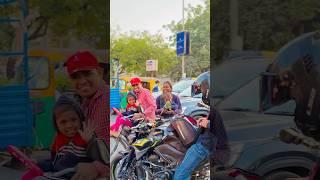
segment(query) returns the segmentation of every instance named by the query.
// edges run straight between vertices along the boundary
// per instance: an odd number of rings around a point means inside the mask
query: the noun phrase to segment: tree
[[[96,48],[106,48],[107,39],[108,35],[107,30],[108,23],[107,20],[107,4],[105,0],[70,0],[66,1],[60,0],[59,1],[53,0],[24,0],[27,4],[29,14],[29,18],[26,26],[28,30],[29,37],[27,38],[31,41],[45,36],[49,34],[52,40],[63,39],[67,41],[73,38],[75,38],[88,43]],[[19,13],[18,6],[0,6],[1,17]],[[14,34],[10,33],[12,37]]]
[[[266,1],[262,0],[239,0],[239,34],[243,39],[244,50],[256,50],[260,51],[264,50],[273,51],[277,51],[289,41],[305,33],[317,30],[320,26],[319,25],[320,20],[319,15],[320,1],[316,0],[306,0],[302,1],[296,0],[285,1],[277,0],[270,0]],[[229,1],[217,0],[212,0],[212,23],[213,25],[211,29],[212,37],[211,41],[212,51],[215,60],[221,60],[229,51],[230,34],[229,21]]]
[[[221,62],[222,58],[229,50],[230,35],[229,34],[230,29],[229,12],[229,1],[219,0],[214,0],[212,1],[211,2],[211,23],[210,34],[211,32],[210,45],[211,45],[210,50],[212,58],[215,62]]]
[[[113,31],[111,38],[111,49],[110,53],[112,58],[116,58],[120,60],[121,67],[120,70],[120,74],[125,72],[130,73],[136,73],[140,75],[146,75],[146,60],[153,59],[158,61],[158,75],[168,75],[171,70],[178,62],[177,62],[174,49],[170,48],[168,44],[164,42],[163,36],[159,35],[151,35],[147,32],[132,32],[128,34],[124,34],[116,35]]]
[[[47,36],[48,40],[48,47],[59,47],[63,43],[63,48],[72,46],[72,40],[75,40],[84,44],[88,47],[95,49],[106,49],[109,40],[108,21],[108,16],[107,9],[110,2],[103,0],[70,0],[66,1],[60,0],[23,0],[13,4],[2,6],[0,6],[0,18],[18,18],[22,17],[22,12],[20,12],[20,2],[24,2],[27,6],[27,9],[29,13],[28,17],[25,19],[24,24],[28,32],[29,45],[32,49],[32,42]],[[6,24],[1,24],[0,33],[0,51],[12,51],[18,43],[14,43],[21,38],[17,38],[17,32],[22,31],[21,27],[17,29],[19,26],[8,23]],[[7,71],[8,79],[14,73],[11,67],[15,67],[16,59],[14,58],[6,61],[8,69]]]

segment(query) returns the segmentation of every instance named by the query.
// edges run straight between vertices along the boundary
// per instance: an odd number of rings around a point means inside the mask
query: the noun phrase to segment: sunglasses
[[[133,84],[132,87],[138,86],[138,84]]]

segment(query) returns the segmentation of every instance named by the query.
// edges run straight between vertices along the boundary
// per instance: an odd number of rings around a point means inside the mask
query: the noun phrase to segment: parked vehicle
[[[211,78],[214,87],[213,91],[214,103],[219,110],[224,120],[232,150],[237,149],[232,154],[228,162],[222,165],[217,165],[213,167],[212,176],[218,175],[224,173],[231,177],[238,175],[242,175],[247,177],[247,179],[261,178],[262,177],[268,180],[284,179],[288,177],[302,177],[308,175],[312,166],[314,158],[314,154],[307,148],[301,145],[286,144],[279,140],[278,135],[279,131],[284,128],[295,126],[292,120],[293,119],[294,103],[291,101],[280,106],[269,109],[264,112],[260,111],[259,91],[260,85],[260,73],[266,70],[270,61],[264,59],[251,60],[236,60],[227,62],[216,68],[212,73]],[[200,111],[205,116],[209,113],[192,104],[184,110],[184,114],[189,115],[195,112]],[[195,93],[197,88],[193,87]],[[194,86],[198,86],[195,82]]]
[[[208,115],[208,111],[195,105],[201,101],[200,86],[201,82],[206,79],[211,80],[213,84],[214,89],[212,90],[214,99],[213,103],[215,104],[222,100],[229,95],[251,80],[259,76],[261,72],[263,72],[272,61],[272,60],[264,58],[259,58],[257,59],[249,59],[233,60],[227,61],[217,66],[211,73],[208,71],[203,73],[198,76],[190,88],[191,89],[187,89],[179,94],[182,106],[183,112],[185,115],[195,117],[203,117]]]
[[[179,94],[185,90],[186,89],[190,87],[191,87],[192,83],[193,85],[194,80],[190,79],[185,79],[181,80],[174,84],[172,88],[172,92],[177,95],[178,94]]]
[[[291,101],[277,107],[271,108],[264,112],[260,112],[259,93],[260,77],[258,77],[227,97],[222,101],[216,104],[224,120],[226,127],[229,139],[231,143],[239,143],[243,145],[241,152],[237,157],[233,157],[225,166],[225,168],[236,168],[253,173],[268,180],[284,179],[290,177],[295,177],[304,176],[308,174],[312,165],[312,163],[315,157],[310,150],[302,145],[298,145],[286,144],[279,140],[278,133],[282,129],[295,126],[293,120],[294,102]]]

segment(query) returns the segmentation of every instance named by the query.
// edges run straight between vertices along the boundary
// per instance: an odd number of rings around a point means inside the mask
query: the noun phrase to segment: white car
[[[191,87],[191,86],[194,82],[194,80],[188,79],[183,79],[185,80],[181,80],[173,85],[172,89],[173,93],[177,95],[179,94],[188,88]]]

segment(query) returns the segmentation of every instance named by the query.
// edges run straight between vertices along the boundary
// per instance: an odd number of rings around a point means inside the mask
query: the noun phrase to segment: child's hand
[[[151,123],[153,128],[157,127],[156,126],[156,120],[155,119],[151,119],[150,118],[149,123]]]
[[[136,120],[142,118],[143,118],[143,114],[139,113],[135,113],[133,116],[133,119]]]
[[[79,132],[82,138],[88,143],[92,137],[95,131],[98,126],[98,125],[91,120],[89,118],[88,123],[83,122],[83,130],[79,130]]]

